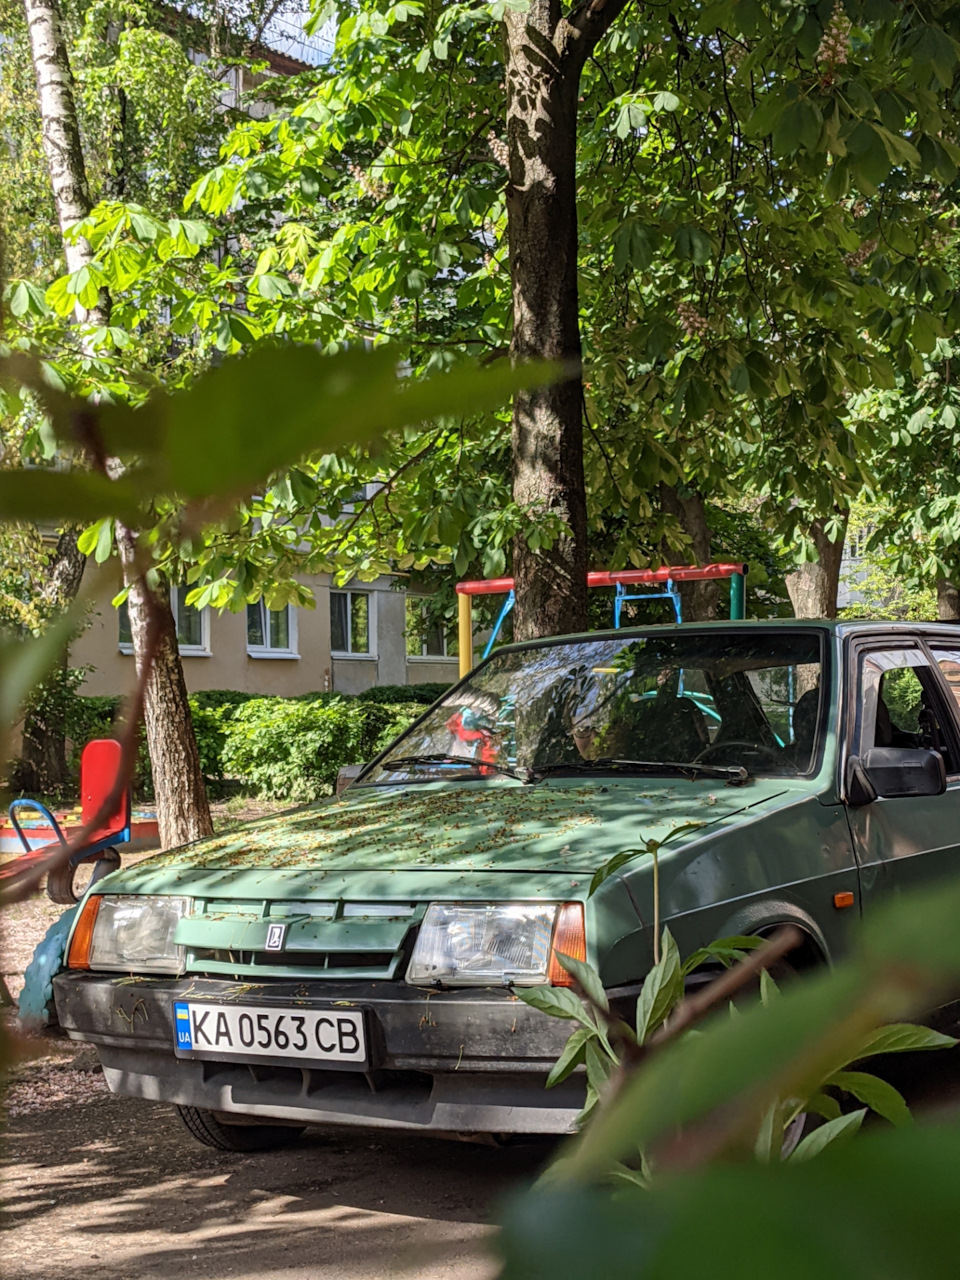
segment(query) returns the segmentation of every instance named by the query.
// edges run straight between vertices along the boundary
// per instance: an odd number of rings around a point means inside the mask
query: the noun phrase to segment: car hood
[[[446,783],[400,788],[357,788],[341,799],[291,811],[153,857],[109,877],[113,891],[157,891],[207,878],[205,873],[258,872],[262,884],[267,872],[328,874],[425,872],[481,875],[485,881],[491,872],[589,874],[615,854],[652,838],[660,840],[685,823],[698,823],[682,839],[700,838],[709,829],[730,824],[745,810],[772,802],[797,786],[780,779],[763,779],[735,788],[716,780],[630,779],[552,780],[533,786],[496,782],[453,785]]]

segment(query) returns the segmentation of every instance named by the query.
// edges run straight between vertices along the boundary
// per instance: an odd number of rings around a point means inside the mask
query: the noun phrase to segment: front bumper
[[[502,990],[423,992],[394,982],[320,982],[278,981],[250,984],[211,979],[133,978],[117,975],[62,973],[53,981],[59,1024],[72,1038],[96,1044],[111,1091],[216,1111],[310,1123],[329,1123],[437,1131],[556,1134],[569,1132],[585,1098],[581,1075],[547,1092],[544,1083],[572,1028],[570,1023],[543,1015]],[[269,1065],[177,1058],[174,1054],[173,1001],[182,999],[281,1003],[328,1008],[336,1000],[366,1009],[372,1057],[367,1070],[329,1070],[279,1062]]]

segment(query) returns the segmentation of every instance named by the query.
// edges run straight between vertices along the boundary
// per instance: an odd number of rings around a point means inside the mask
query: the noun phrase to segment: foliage
[[[394,704],[400,704],[408,702],[417,703],[427,706],[438,700],[448,692],[450,685],[438,682],[426,682],[421,684],[372,686],[356,696],[361,702],[380,702]]]
[[[503,1278],[569,1280],[592,1272],[638,1280],[707,1273],[728,1280],[742,1274],[745,1260],[792,1279],[816,1275],[838,1280],[883,1276],[945,1280],[952,1274],[957,1221],[949,1208],[960,1184],[955,1125],[939,1122],[880,1131],[842,1149],[838,1140],[818,1160],[751,1165],[757,1133],[777,1099],[807,1097],[856,1053],[863,1057],[921,1044],[915,1030],[901,1033],[896,1022],[956,996],[960,988],[960,953],[955,926],[960,887],[952,882],[890,902],[865,924],[857,953],[831,971],[799,979],[774,999],[740,1011],[736,1018],[718,1010],[693,1033],[663,1039],[609,1096],[585,1130],[560,1156],[541,1189],[512,1205],[500,1246],[507,1260]],[[639,1145],[663,1173],[649,1190],[623,1183],[614,1197],[596,1185]]]
[[[87,401],[69,396],[50,365],[0,350],[0,409],[14,410],[29,397],[45,411],[44,430],[60,454],[60,467],[0,470],[0,520],[11,521],[92,521],[94,530],[119,517],[141,526],[156,518],[167,537],[182,545],[202,538],[202,531],[215,520],[228,520],[244,487],[262,483],[272,469],[291,466],[305,455],[377,430],[406,427],[480,403],[493,405],[524,383],[534,384],[551,374],[531,366],[487,372],[469,368],[427,379],[402,378],[381,353],[358,351],[323,358],[315,350],[281,346],[262,350],[248,361],[230,360],[177,395],[155,390],[141,407],[102,399]],[[0,758],[9,756],[8,733],[28,692],[81,621],[88,602],[86,592],[50,626],[42,639],[31,643],[0,637],[0,712]],[[104,472],[106,456],[129,464],[121,474]],[[100,471],[62,465],[69,459],[100,462]]]
[[[644,562],[685,537],[659,509],[658,485],[684,485],[733,510],[748,490],[765,524],[789,535],[812,509],[829,513],[855,495],[890,436],[878,414],[848,422],[849,398],[917,375],[939,336],[956,326],[953,277],[932,260],[950,231],[957,160],[949,82],[957,55],[954,10],[940,2],[908,14],[884,0],[853,4],[832,26],[830,8],[721,2],[680,16],[652,5],[628,7],[584,71],[579,108],[578,188],[593,555],[609,565]],[[502,8],[368,1],[322,8],[338,29],[332,61],[308,81],[279,87],[277,114],[238,123],[217,165],[190,191],[190,220],[162,226],[142,208],[105,203],[87,227],[124,333],[154,331],[182,353],[170,372],[186,378],[217,350],[231,352],[289,334],[330,348],[359,338],[386,343],[417,373],[444,366],[465,351],[496,357],[510,332],[503,166],[504,71],[497,32]],[[344,451],[296,469],[242,510],[240,520],[186,555],[210,601],[231,603],[305,564],[363,575],[453,562],[455,572],[502,573],[514,534],[548,545],[558,528],[510,501],[505,433],[499,420],[468,414],[427,440],[391,436],[386,449]],[[81,282],[59,281],[47,304],[67,315]],[[151,352],[132,350],[117,361],[123,370],[148,367]],[[348,521],[332,522],[362,484],[370,487]],[[209,248],[228,234],[233,252],[212,262]]]
[[[936,592],[927,576],[921,581],[918,572],[918,557],[929,555],[929,541],[926,536],[918,537],[910,552],[910,566],[905,574],[904,546],[885,541],[900,526],[889,499],[898,491],[885,487],[888,497],[871,503],[861,498],[852,508],[847,530],[845,551],[850,567],[840,581],[855,597],[842,609],[842,616],[852,618],[889,618],[907,621],[928,620],[937,616]]]
[[[75,694],[66,701],[64,717],[69,747],[68,758],[68,770],[79,786],[80,758],[84,745],[93,739],[115,737],[117,733],[118,719],[124,709],[122,696],[92,696]],[[144,734],[141,728],[132,781],[133,793],[137,800],[153,798],[152,771]]]
[[[325,702],[272,698],[254,698],[234,712],[224,726],[223,771],[265,797],[309,801],[332,791],[339,767],[367,760],[417,717],[426,708],[410,703],[394,706],[335,697]]]
[[[644,981],[636,1003],[635,1023],[632,1028],[613,1014],[598,974],[590,966],[565,956],[559,962],[575,977],[581,996],[569,990],[517,989],[516,993],[522,1001],[551,1015],[574,1019],[578,1024],[548,1078],[547,1087],[556,1086],[583,1065],[587,1081],[587,1098],[577,1123],[582,1126],[595,1111],[615,1072],[622,1072],[637,1052],[668,1026],[685,997],[685,980],[693,971],[734,965],[763,942],[754,936],[719,939],[682,960],[668,927],[664,929],[658,959]],[[921,1026],[898,1024],[877,1031],[871,1030],[828,1065],[821,1079],[811,1075],[802,1091],[773,1099],[759,1121],[752,1146],[755,1157],[762,1162],[781,1159],[784,1137],[805,1115],[819,1115],[824,1123],[803,1138],[785,1157],[800,1162],[853,1133],[869,1109],[896,1125],[910,1120],[904,1097],[891,1085],[876,1075],[849,1068],[860,1059],[886,1052],[950,1048],[958,1041]],[[649,1151],[639,1149],[640,1172],[620,1162],[610,1167],[609,1176],[632,1184],[649,1186],[657,1171]],[[779,989],[766,971],[760,977],[760,1000],[765,1004],[780,998]],[[863,1104],[862,1109],[843,1113],[839,1102],[846,1094]],[[740,1004],[732,1015],[739,1016]]]
[[[416,719],[448,686],[386,686],[358,695],[327,693],[284,698],[226,690],[203,691],[190,695],[189,702],[204,779],[212,794],[222,793],[227,779],[251,794],[278,799],[305,800],[329,793],[341,766],[370,760]],[[55,672],[40,685],[34,696],[48,699],[56,694],[56,706],[63,714],[70,747],[68,761],[70,774],[78,783],[82,748],[93,738],[115,736],[123,705],[122,697],[81,695],[75,692],[85,672],[70,668],[64,679]],[[146,800],[153,798],[152,771],[145,741],[141,732],[133,782],[135,799]],[[16,761],[11,772],[12,785],[18,789]]]

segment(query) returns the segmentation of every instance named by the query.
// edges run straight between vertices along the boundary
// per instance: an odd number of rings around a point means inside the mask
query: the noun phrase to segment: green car
[[[653,879],[650,858],[633,858],[589,894],[593,874],[618,854],[683,827],[660,853],[659,912],[685,954],[721,936],[768,933],[790,920],[806,940],[790,959],[796,969],[828,963],[843,952],[859,917],[879,896],[954,870],[960,851],[960,626],[780,621],[691,625],[596,633],[504,647],[482,663],[374,761],[336,798],[145,860],[97,882],[78,911],[54,988],[58,1020],[72,1038],[96,1044],[112,1091],[175,1104],[195,1137],[231,1150],[279,1143],[310,1122],[452,1132],[553,1134],[569,1131],[584,1099],[582,1074],[549,1091],[543,1086],[570,1028],[517,999],[519,987],[570,981],[556,954],[580,956],[597,968],[613,1003],[628,1009],[652,963]]]

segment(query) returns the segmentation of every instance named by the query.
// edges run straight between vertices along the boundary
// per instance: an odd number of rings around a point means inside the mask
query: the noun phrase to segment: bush
[[[428,704],[409,702],[398,704],[389,704],[372,703],[365,708],[367,719],[367,727],[363,747],[363,761],[371,760],[389,745],[392,740],[412,724],[427,708]]]
[[[448,692],[451,685],[443,683],[432,682],[417,685],[401,686],[393,685],[372,687],[356,696],[360,702],[394,704],[411,703],[415,702],[428,706]]]
[[[276,698],[258,698],[245,703],[224,723],[225,741],[221,759],[225,773],[266,798],[309,801],[330,793],[341,765],[361,761],[366,718],[360,705],[341,700],[329,703]]]
[[[322,700],[287,699],[268,697],[251,700],[234,711],[231,717],[220,722],[225,741],[220,758],[223,772],[263,798],[310,801],[332,792],[340,766],[368,761],[425,709],[422,705],[411,703],[401,705],[363,704],[357,699],[338,697]]]
[[[212,794],[221,795],[226,778],[239,783],[246,791],[264,798],[310,801],[332,791],[341,765],[370,761],[427,709],[428,704],[447,690],[446,685],[430,684],[410,687],[387,686],[357,697],[327,692],[286,699],[227,690],[200,691],[189,698],[202,771]],[[73,744],[69,765],[78,780],[81,749],[92,738],[115,736],[114,720],[122,701],[119,697],[76,696],[72,696],[67,711],[68,735]],[[154,795],[150,762],[142,729],[134,782],[135,799],[150,799]]]
[[[91,696],[77,695],[71,699],[66,711],[66,728],[68,740],[68,766],[79,787],[80,759],[84,746],[93,739],[117,737],[116,719],[124,700],[119,696]],[[151,763],[146,744],[144,729],[142,723],[138,732],[138,752],[132,780],[133,796],[138,800],[153,798],[153,785]]]

